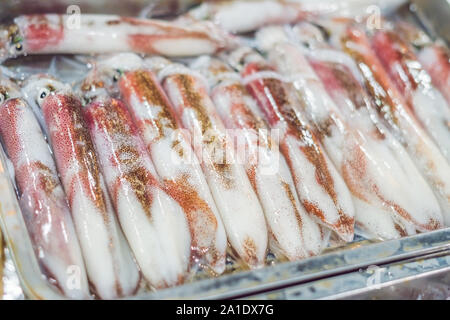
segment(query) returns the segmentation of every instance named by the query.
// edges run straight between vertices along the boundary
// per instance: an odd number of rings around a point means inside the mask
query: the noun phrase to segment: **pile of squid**
[[[3,72],[0,78],[0,137],[12,171],[22,213],[43,273],[62,294],[77,299],[96,297],[110,299],[134,295],[143,285],[157,290],[181,284],[201,269],[212,277],[225,273],[230,257],[250,270],[266,265],[269,251],[278,259],[293,261],[320,254],[332,241],[340,243],[352,242],[356,233],[367,238],[394,239],[450,226],[450,64],[447,48],[429,38],[415,26],[402,21],[383,19],[381,28],[371,28],[344,16],[330,17],[313,5],[318,1],[265,1],[253,2],[206,3],[171,21],[83,14],[75,27],[70,16],[52,14],[20,16],[0,34],[0,55],[5,61],[21,55],[50,54],[89,54],[91,69],[80,83],[67,83],[48,74],[36,74],[16,82]],[[80,280],[75,287],[67,270],[76,266]],[[255,34],[249,42],[248,32]]]

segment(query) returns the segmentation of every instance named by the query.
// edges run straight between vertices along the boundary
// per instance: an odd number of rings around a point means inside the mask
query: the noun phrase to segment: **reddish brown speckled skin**
[[[176,130],[181,127],[176,115],[173,111],[173,107],[155,76],[151,71],[145,70],[136,70],[138,71],[128,72],[120,79],[119,86],[122,94],[129,107],[131,105],[132,96],[137,97],[143,105],[140,107],[145,108],[145,104],[160,106],[162,109],[157,116],[151,119],[143,119],[135,112],[133,106],[128,108],[139,132],[143,138],[145,130],[150,127],[158,131],[159,135],[156,140],[168,133],[172,133]],[[189,224],[192,238],[192,247],[196,252],[195,254],[200,256],[209,250],[213,250],[219,254],[218,250],[214,248],[203,247],[198,244],[202,243],[205,244],[204,238],[211,238],[212,245],[215,234],[218,227],[218,223],[213,211],[208,204],[200,195],[195,185],[190,184],[189,180],[191,177],[187,171],[178,176],[174,176],[169,179],[164,179],[164,185],[165,191],[175,199],[183,209]],[[147,141],[147,149],[151,154],[151,148],[152,142]],[[213,258],[215,260],[224,259],[219,255]],[[199,221],[207,221],[201,227]],[[196,170],[193,166],[191,170]]]
[[[108,99],[105,101],[97,101],[90,104],[84,109],[84,116],[88,126],[92,134],[99,134],[106,135],[110,144],[104,147],[111,151],[110,164],[122,173],[113,186],[108,186],[115,206],[118,207],[118,195],[124,179],[128,182],[149,218],[151,218],[152,193],[149,191],[153,187],[161,187],[154,172],[150,172],[147,168],[142,165],[141,159],[146,159],[147,162],[152,163],[139,136],[126,107],[120,100],[114,99]],[[127,160],[121,160],[121,154],[125,151],[128,155]],[[118,138],[127,136],[127,141],[122,141]]]
[[[450,63],[448,54],[445,49],[437,45],[431,45],[423,50],[433,54],[434,58],[428,56],[425,61],[419,59],[414,52],[413,48],[401,37],[393,31],[378,30],[371,40],[372,46],[383,65],[386,69],[397,87],[411,105],[414,92],[418,87],[422,89],[427,88],[433,85],[440,90],[448,104],[450,101]]]
[[[46,49],[50,47],[58,45],[64,38],[64,26],[62,17],[60,16],[58,25],[50,25],[45,15],[30,15],[26,17],[29,23],[24,31],[24,36],[26,43],[27,49],[36,52],[40,51],[42,49]]]
[[[42,102],[41,107],[50,138],[57,166],[74,218],[85,258],[88,271],[91,281],[100,297],[113,298],[132,294],[138,285],[139,277],[138,272],[127,244],[122,235],[113,210],[99,166],[93,143],[87,126],[83,118],[81,101],[75,96],[69,93],[52,93]],[[103,261],[104,267],[99,266],[95,259],[96,253],[101,254],[108,261]],[[87,218],[81,218],[85,214],[89,214],[96,223],[85,227]],[[104,278],[91,278],[99,274],[100,268],[104,270]],[[91,238],[99,235],[100,243],[92,243]],[[88,210],[81,212],[74,212],[75,206],[79,210]],[[88,205],[86,199],[91,201]]]
[[[37,161],[30,162],[29,158],[23,155],[27,153],[22,143],[23,128],[18,127],[17,121],[20,114],[24,112],[27,107],[23,101],[19,99],[14,99],[8,101],[1,106],[0,111],[0,131],[6,150],[11,161],[13,163],[15,176],[19,190],[22,196],[25,192],[29,198],[31,207],[40,212],[30,212],[29,218],[38,226],[42,226],[46,221],[47,216],[45,213],[47,205],[51,205],[53,209],[52,219],[59,219],[60,223],[54,223],[54,227],[59,229],[54,231],[58,233],[62,232],[64,227],[61,223],[63,211],[59,212],[57,201],[61,201],[65,204],[65,199],[54,199],[53,191],[57,187],[61,188],[56,172],[42,163]],[[33,237],[40,242],[42,242],[35,238],[44,233],[33,232]],[[36,139],[43,138],[43,137],[36,137]],[[27,161],[20,161],[27,158]],[[63,250],[61,254],[66,253]],[[63,196],[63,192],[59,195]],[[60,245],[62,250],[62,243]]]
[[[124,98],[124,101],[129,105],[131,105],[132,96],[137,97],[141,103],[147,103],[152,106],[154,105],[161,106],[161,110],[156,118],[151,120],[147,119],[140,119],[137,113],[133,111],[133,108],[128,108],[136,125],[138,132],[142,135],[148,126],[158,129],[159,136],[154,139],[158,139],[164,135],[166,130],[171,131],[181,128],[176,115],[173,110],[173,107],[164,91],[153,73],[148,70],[136,70],[138,71],[128,72],[120,79],[119,85],[120,91]],[[151,145],[147,145],[147,149],[151,149]]]
[[[19,127],[17,122],[19,117],[25,112],[28,107],[22,99],[12,99],[3,104],[0,109],[0,132],[9,158],[13,164],[17,185],[21,194],[25,191],[29,194],[34,203],[33,207],[44,209],[40,203],[42,201],[51,200],[52,192],[57,186],[60,187],[59,180],[54,168],[50,168],[38,161],[34,161],[26,156],[27,151],[22,142],[22,135],[25,135],[24,128]],[[44,195],[50,198],[45,199],[40,198]],[[36,137],[36,139],[43,139],[43,135],[40,137]],[[25,158],[27,161],[20,161]]]
[[[80,191],[77,187],[80,180],[83,193],[90,198],[99,211],[104,213],[104,218],[108,224],[106,212],[107,208],[100,180],[101,178],[97,160],[92,141],[85,123],[82,116],[81,103],[77,98],[71,95],[59,94],[54,94],[46,98],[42,106],[43,115],[49,131],[53,149],[57,164],[71,208],[76,193]],[[71,177],[68,176],[68,171],[71,163],[78,163],[80,166],[79,171]],[[68,177],[73,179],[67,182]]]
[[[363,74],[365,85],[376,107],[375,109],[379,114],[381,119],[387,122],[388,126],[392,132],[406,148],[417,166],[425,177],[432,188],[440,203],[444,213],[448,211],[450,198],[448,182],[448,163],[437,147],[425,131],[414,115],[406,102],[389,77],[383,66],[371,47],[370,42],[365,32],[357,27],[352,25],[347,27],[344,34],[341,38],[341,45],[344,51],[352,57]]]
[[[346,95],[352,102],[356,108],[360,107],[370,109],[372,108],[372,103],[367,98],[363,88],[355,78],[351,74],[350,70],[342,66],[331,63],[315,61],[311,63],[317,75],[321,78],[324,85],[332,98],[334,93],[340,92]],[[347,183],[353,194],[365,201],[364,193],[368,191],[360,184],[364,181],[365,171],[365,157],[359,148],[355,156],[349,164],[349,167],[344,169],[343,175]],[[370,191],[405,219],[425,230],[434,230],[442,227],[438,221],[431,221],[425,225],[417,222],[409,212],[396,203],[386,200],[378,189],[377,185],[373,184]],[[377,129],[372,137],[382,140],[385,138],[381,130]],[[358,157],[364,157],[364,161],[358,160]]]
[[[330,173],[324,156],[324,152],[321,147],[319,141],[306,122],[293,109],[290,105],[289,96],[284,85],[280,80],[274,79],[258,79],[248,83],[246,87],[257,101],[259,106],[265,114],[266,118],[271,126],[276,126],[279,121],[286,122],[287,128],[287,134],[293,136],[302,141],[304,145],[301,150],[308,160],[316,169],[315,175],[317,182],[332,199],[338,209],[339,205],[334,185],[334,181]],[[339,209],[339,221],[336,223],[335,227],[345,233],[349,233],[353,234],[354,218],[347,217],[347,214]],[[272,71],[272,68],[262,63],[248,63],[244,68],[242,72],[243,76],[248,76],[261,71]],[[303,205],[308,212],[325,222],[325,216],[321,209],[316,205],[306,200],[303,200]],[[286,145],[281,141],[281,149],[289,166],[292,168],[292,161],[289,156]],[[294,176],[294,182],[298,179]]]
[[[392,82],[380,61],[373,52],[366,50],[364,56],[360,53],[347,46],[349,41],[366,48],[371,48],[370,41],[363,31],[356,27],[349,26],[346,31],[345,36],[341,40],[344,51],[350,55],[366,72],[365,77],[366,86],[371,95],[376,106],[377,112],[389,122],[392,126],[398,130],[398,122],[397,115],[399,107],[403,106],[406,111],[411,112],[411,111],[403,97]]]
[[[155,35],[147,34],[132,34],[128,36],[128,42],[131,48],[136,52],[160,54],[157,48],[157,44],[159,40],[171,40],[173,41],[178,39],[183,40],[187,38],[201,39],[207,41],[213,41],[206,33],[200,32],[188,32],[182,29],[178,29],[180,30],[166,28],[159,26],[163,30],[163,34],[153,34]],[[122,21],[128,23],[135,19],[129,18],[122,18]],[[222,50],[222,46],[218,43],[214,43],[217,47],[216,51]],[[137,24],[134,25],[145,25],[148,23],[144,22],[145,23],[139,22],[136,18]]]
[[[244,97],[248,94],[244,86],[238,83],[234,83],[226,86],[219,86],[215,87],[211,93],[212,96],[217,96],[224,95],[231,99],[231,118],[222,119],[226,124],[227,127],[234,128],[256,131],[260,129],[267,129],[268,127],[267,123],[264,120],[253,115],[245,103]],[[224,120],[231,120],[227,121]]]
[[[42,133],[38,134],[33,130],[40,127],[35,119],[35,123],[23,122],[22,118],[27,112],[30,117],[34,117],[33,113],[27,104],[22,99],[10,99],[0,107],[0,132],[6,152],[14,167],[14,171],[17,184],[20,193],[22,213],[31,237],[33,246],[40,261],[43,271],[51,278],[57,281],[56,285],[65,293],[66,287],[65,279],[59,279],[61,270],[55,269],[55,265],[46,261],[47,255],[53,259],[57,258],[60,267],[74,265],[79,265],[82,274],[81,283],[84,290],[84,298],[88,297],[86,277],[81,253],[66,199],[56,171],[55,165],[47,162],[51,158],[49,149]],[[32,126],[33,142],[45,149],[34,150],[30,155],[29,144],[24,142],[24,135],[31,134],[26,130]],[[44,158],[36,159],[36,152],[42,153]]]
[[[171,26],[160,24],[154,21],[145,20],[128,17],[123,17],[119,20],[113,21],[113,23],[120,24],[127,24],[135,26],[151,26],[159,29],[159,35],[157,32],[153,35],[149,34],[132,34],[128,37],[128,41],[131,47],[137,52],[154,53],[158,53],[157,48],[153,45],[160,40],[173,40],[180,39],[182,40],[191,38],[192,39],[200,39],[212,42],[216,47],[218,51],[223,50],[222,45],[209,36],[206,32],[188,31],[182,28],[175,28]]]
[[[425,80],[423,76],[424,71],[411,48],[405,43],[395,34],[391,31],[379,30],[376,33],[372,39],[372,45],[377,55],[393,80],[393,81],[402,94],[411,102],[413,91],[420,85],[430,85],[424,82]]]
[[[147,54],[157,54],[173,56],[194,56],[200,54],[212,54],[227,48],[232,48],[236,46],[237,41],[233,36],[211,23],[206,22],[200,22],[194,26],[184,25],[168,21],[152,19],[143,19],[128,17],[122,17],[114,15],[99,15],[82,13],[79,20],[70,15],[60,14],[45,14],[23,15],[16,17],[13,24],[9,27],[16,40],[19,39],[16,35],[22,38],[16,43],[23,43],[23,48],[17,47],[14,41],[13,46],[7,53],[9,57],[22,54],[57,53],[85,53],[85,54],[132,51]],[[104,46],[99,43],[103,41],[109,41],[111,45]],[[96,43],[99,38],[100,42]],[[7,47],[11,47],[8,43]]]
[[[22,146],[19,131],[20,130],[17,126],[17,119],[22,108],[26,107],[24,103],[18,99],[14,99],[6,102],[0,107],[0,132],[9,158],[13,164],[18,164],[21,157],[21,152],[25,151]],[[18,168],[15,167],[15,173],[17,184],[20,190],[25,189],[29,183],[28,179],[33,176],[34,169],[32,163],[27,163]]]

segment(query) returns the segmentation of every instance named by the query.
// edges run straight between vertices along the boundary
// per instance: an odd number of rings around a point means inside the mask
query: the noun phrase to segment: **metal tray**
[[[387,259],[383,262],[375,264],[346,273],[301,283],[288,287],[255,294],[247,297],[253,299],[368,299],[450,299],[450,250],[449,246],[444,246],[442,251],[426,250],[409,259],[391,262]]]
[[[416,277],[435,272],[448,272],[450,268],[450,227],[432,232],[390,241],[378,242],[367,240],[359,240],[341,247],[327,249],[322,255],[294,262],[279,263],[252,271],[241,271],[211,279],[200,280],[172,288],[150,292],[139,292],[136,296],[126,298],[143,299],[202,299],[247,298],[277,299],[296,298],[342,298],[369,290],[375,286],[381,286],[410,277]],[[41,272],[20,210],[12,180],[7,169],[7,158],[0,145],[0,226],[11,258],[13,262],[25,296],[32,299],[65,299],[49,282]],[[377,268],[388,269],[386,278],[381,277],[374,284],[371,277]],[[14,2],[25,4],[33,1],[23,0]],[[141,4],[153,2],[149,1],[137,1]],[[184,4],[197,1],[184,0]],[[85,0],[80,2],[88,3],[91,1]],[[425,264],[421,261],[433,261]]]

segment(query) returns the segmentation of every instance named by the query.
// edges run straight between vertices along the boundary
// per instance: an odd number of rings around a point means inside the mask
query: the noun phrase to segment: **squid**
[[[119,93],[127,107],[137,131],[144,144],[159,177],[166,192],[177,201],[183,209],[187,219],[191,236],[191,246],[193,259],[218,275],[224,271],[227,243],[227,239],[221,218],[198,161],[195,157],[189,141],[181,130],[179,122],[167,97],[161,86],[153,73],[145,67],[141,58],[135,54],[125,53],[111,56],[97,61],[93,70],[81,86],[84,95],[90,100],[103,89],[112,94]]]
[[[432,83],[431,78],[421,64],[410,46],[404,41],[392,30],[378,30],[371,39],[372,45],[378,57],[389,74],[397,88],[406,100],[411,111],[429,134],[433,138],[435,143],[449,162],[450,160],[450,108],[445,99],[440,92]],[[450,88],[447,85],[447,92]]]
[[[264,210],[270,237],[271,250],[281,256],[286,257],[290,260],[295,260],[318,254],[326,245],[326,234],[319,225],[309,217],[297,197],[295,186],[285,159],[279,152],[277,143],[269,133],[267,124],[259,111],[256,103],[240,82],[240,75],[234,71],[221,60],[204,56],[192,63],[193,68],[200,71],[210,80],[211,96],[219,115],[228,129],[233,131],[234,137],[243,139],[243,146],[241,150],[239,145],[235,145],[236,154],[241,155],[248,176]]]
[[[375,110],[388,128],[403,145],[416,165],[428,182],[440,204],[446,226],[450,224],[450,170],[449,163],[412,113],[403,97],[392,82],[372,48],[369,40],[364,31],[353,25],[349,25],[344,28],[343,33],[339,36],[341,48],[354,59],[363,77],[365,85],[374,103]]]
[[[67,297],[73,299],[90,299],[89,289],[85,267],[80,247],[66,198],[58,176],[53,158],[39,124],[32,110],[23,98],[19,87],[4,77],[0,82],[0,135],[6,152],[13,166],[16,184],[19,195],[19,203],[34,249],[42,270],[49,280],[53,284]],[[75,274],[79,277],[74,283],[70,280]]]
[[[442,45],[438,44],[431,44],[433,45],[425,46],[418,54],[418,58],[425,70],[427,71],[431,78],[433,85],[440,90],[441,94],[445,96],[447,102],[450,106],[450,54],[447,48]]]
[[[195,156],[189,141],[180,129],[180,124],[169,100],[155,76],[150,70],[141,69],[125,73],[119,82],[120,91],[128,106],[140,134],[144,141],[158,173],[163,181],[167,193],[177,200],[183,209],[189,222],[190,230],[193,239],[192,244],[196,256],[200,259],[205,258],[205,262],[215,272],[219,274],[224,271],[227,240],[223,223],[198,161]]]
[[[138,263],[145,277],[154,288],[161,288],[182,283],[187,273],[191,246],[191,241],[187,222],[181,208],[174,199],[164,192],[152,163],[139,136],[126,107],[122,101],[106,96],[99,96],[85,107],[84,116],[95,146],[110,195],[123,230],[129,242]]]
[[[438,89],[445,98],[450,107],[450,54],[447,47],[440,40],[432,41],[424,32],[413,25],[404,21],[397,21],[394,27],[397,33],[403,40],[411,45],[415,48],[415,53],[422,66],[431,78],[432,84]]]
[[[360,15],[364,16],[381,10],[388,12],[392,11],[402,4],[407,0],[342,0],[338,1],[322,0],[269,0],[255,1],[249,0],[243,1],[239,0],[223,1],[206,2],[190,11],[177,19],[178,23],[182,23],[209,20],[217,24],[222,28],[230,32],[237,33],[242,33],[254,31],[264,26],[278,24],[288,24],[297,22],[303,20],[326,16],[353,17]]]
[[[235,33],[241,33],[253,31],[264,25],[271,24],[278,24],[293,23],[311,16],[311,12],[308,12],[300,3],[291,3],[287,1],[280,1],[265,0],[261,1],[221,1],[205,3],[189,11],[176,20],[178,23],[182,23],[209,20],[214,22],[227,31]]]
[[[284,79],[261,56],[251,49],[243,48],[232,53],[229,59],[239,67],[243,66],[241,73],[247,89],[258,103],[259,106],[272,129],[280,130],[280,148],[288,164],[295,183],[299,198],[308,213],[317,221],[333,231],[344,241],[352,241],[354,234],[354,206],[347,186],[328,156],[325,152],[321,143],[298,106],[300,102]]]
[[[140,276],[127,242],[120,228],[108,194],[103,176],[100,171],[96,153],[86,124],[83,119],[81,102],[70,87],[46,75],[35,75],[28,78],[24,84],[22,90],[30,105],[35,104],[42,113],[48,136],[56,162],[57,167],[69,204],[84,258],[89,279],[99,297],[105,299],[110,299],[133,294],[137,288]]]
[[[270,55],[275,64],[292,82],[303,103],[304,108],[322,140],[322,143],[346,182],[352,194],[356,210],[356,223],[362,230],[370,235],[384,239],[390,239],[436,229],[442,227],[443,220],[439,205],[433,193],[403,149],[394,141],[393,137],[386,137],[385,128],[371,126],[371,115],[363,112],[359,114],[359,108],[371,102],[358,82],[357,68],[348,56],[343,53],[328,47],[318,36],[316,40],[310,39],[310,50],[303,50],[299,45],[283,42],[275,46]],[[304,25],[295,31],[305,36]],[[386,139],[391,141],[389,149],[381,142]],[[410,188],[413,181],[419,187]]]
[[[233,253],[250,268],[257,268],[263,266],[265,262],[268,240],[268,233],[263,210],[257,196],[254,191],[243,166],[236,161],[231,139],[227,136],[225,127],[216,111],[215,106],[208,94],[207,84],[203,76],[182,65],[173,63],[159,57],[146,59],[146,63],[158,76],[171,102],[174,111],[191,140],[194,151],[200,164],[221,216]]]
[[[25,15],[16,17],[13,23],[0,31],[0,60],[21,55],[40,54],[50,53],[91,54],[129,51],[138,53],[153,54],[159,54],[169,56],[194,56],[200,54],[211,54],[237,45],[237,40],[210,22],[198,22],[187,26],[160,20],[144,19],[111,15],[79,14],[70,15],[45,14],[41,15]]]

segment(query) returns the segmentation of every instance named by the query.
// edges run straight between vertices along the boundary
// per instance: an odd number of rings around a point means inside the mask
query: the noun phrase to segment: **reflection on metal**
[[[378,266],[373,266],[349,273],[275,291],[252,296],[251,299],[446,299],[450,298],[450,249],[443,252],[420,258]]]
[[[356,299],[360,300],[365,299],[402,299],[425,300],[450,300],[450,273],[447,268],[442,271],[439,271],[427,274],[419,274],[397,284],[382,288],[378,290],[370,290],[352,295],[347,295],[345,299]]]
[[[217,279],[211,279],[164,290],[154,293],[143,294],[136,298],[152,299],[171,298],[191,298],[195,299],[204,298],[208,299],[219,298],[240,298],[256,296],[258,298],[286,298],[286,292],[289,293],[290,288],[295,291],[296,286],[331,277],[339,282],[340,278],[335,276],[348,274],[353,275],[358,274],[358,270],[366,270],[357,277],[344,280],[341,288],[347,290],[360,288],[362,283],[363,287],[367,287],[367,282],[373,274],[374,266],[385,268],[385,265],[408,259],[417,259],[433,254],[450,254],[450,228],[424,234],[416,235],[398,240],[394,240],[371,244],[355,243],[348,249],[337,250],[330,253],[300,261],[281,264],[263,269],[224,276]],[[446,268],[450,269],[450,258],[446,257],[423,266],[422,272],[433,270],[437,265],[439,269]],[[330,288],[322,297],[328,296],[339,291],[334,291],[339,284],[327,279],[323,285]],[[392,271],[380,273],[380,283],[386,282]],[[421,271],[419,262],[417,272]],[[310,291],[315,291],[314,287]]]

